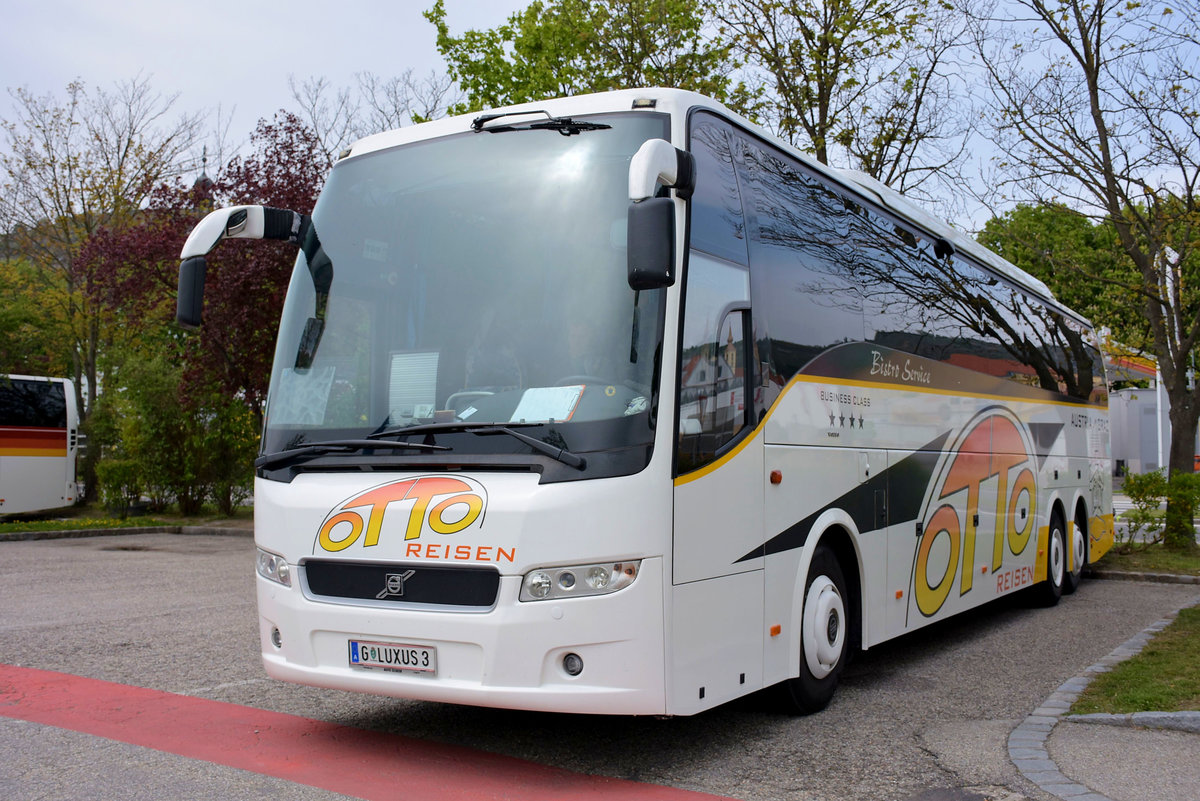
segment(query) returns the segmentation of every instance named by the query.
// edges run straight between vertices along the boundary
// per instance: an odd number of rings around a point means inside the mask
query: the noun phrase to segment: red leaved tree
[[[189,339],[187,351],[188,381],[216,387],[232,396],[240,395],[260,419],[265,400],[281,308],[297,252],[294,246],[280,242],[231,240],[221,244],[209,255],[203,328]],[[280,111],[272,121],[261,120],[251,138],[253,153],[246,158],[235,158],[220,174],[214,187],[215,199],[224,205],[261,204],[310,214],[323,181],[327,163],[316,135],[293,114]]]

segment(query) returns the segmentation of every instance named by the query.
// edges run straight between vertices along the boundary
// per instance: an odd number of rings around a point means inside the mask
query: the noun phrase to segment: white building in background
[[[1111,391],[1109,398],[1112,455],[1114,474],[1139,474],[1160,469],[1168,463],[1171,435],[1171,427],[1169,415],[1169,400],[1158,376],[1156,361],[1149,357],[1117,352],[1119,348],[1110,341],[1104,343],[1107,373],[1110,384],[1122,381],[1149,381],[1149,388],[1128,388]]]

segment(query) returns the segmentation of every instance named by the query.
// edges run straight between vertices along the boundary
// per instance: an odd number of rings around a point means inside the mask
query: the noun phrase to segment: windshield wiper
[[[569,117],[555,117],[543,110],[498,113],[481,115],[473,120],[472,127],[475,132],[485,131],[493,133],[521,130],[547,130],[556,131],[565,136],[575,135],[585,131],[609,129],[612,125],[575,120]],[[544,114],[547,120],[525,123],[517,123],[485,127],[490,122],[507,116],[525,116],[534,114]]]
[[[331,440],[307,444],[258,457],[254,463],[256,468],[265,469],[298,457],[319,455],[334,452],[360,451],[375,449],[412,450],[452,450],[449,446],[418,443],[379,441],[371,439],[348,439],[344,440]]]
[[[368,440],[375,441],[379,438],[404,435],[453,431],[465,431],[480,435],[484,435],[496,433],[508,435],[524,443],[539,452],[570,466],[581,470],[586,467],[586,460],[577,454],[522,433],[513,429],[525,427],[540,427],[545,423],[510,423],[482,422],[474,423],[463,421],[442,423],[422,424],[384,429],[367,435]]]

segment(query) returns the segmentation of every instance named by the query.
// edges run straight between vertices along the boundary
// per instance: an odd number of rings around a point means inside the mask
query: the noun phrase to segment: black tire
[[[1086,526],[1082,520],[1076,519],[1071,535],[1074,570],[1066,570],[1062,590],[1063,594],[1073,594],[1082,582],[1084,569],[1088,561],[1088,550],[1089,546]]]
[[[1045,557],[1046,571],[1046,579],[1034,587],[1034,597],[1039,606],[1049,607],[1056,605],[1061,597],[1066,579],[1066,550],[1065,527],[1060,514],[1056,511],[1051,517]]]
[[[820,545],[814,554],[806,581],[804,607],[802,612],[800,670],[798,677],[784,681],[779,686],[780,704],[789,714],[810,714],[824,709],[832,699],[850,647],[850,629],[849,610],[853,608],[848,598],[844,576],[834,552],[825,545]]]

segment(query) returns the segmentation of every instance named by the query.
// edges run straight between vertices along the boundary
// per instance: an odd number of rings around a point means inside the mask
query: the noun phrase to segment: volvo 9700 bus
[[[13,375],[0,375],[0,515],[24,513],[70,506],[76,501],[76,481],[75,464],[79,442],[78,421],[73,385],[68,379]]]
[[[657,88],[570,98],[437,121],[365,138],[336,162],[311,216],[253,205],[217,210],[198,225],[183,248],[178,316],[183,325],[200,325],[206,254],[225,237],[288,239],[299,249],[281,320],[254,489],[261,652],[269,676],[311,685],[433,701],[585,713],[685,715],[770,687],[782,708],[805,713],[827,705],[849,655],[1018,590],[1054,603],[1112,543],[1108,418],[1103,363],[1089,322],[1057,302],[1047,287],[870,178],[825,167],[703,96]]]

